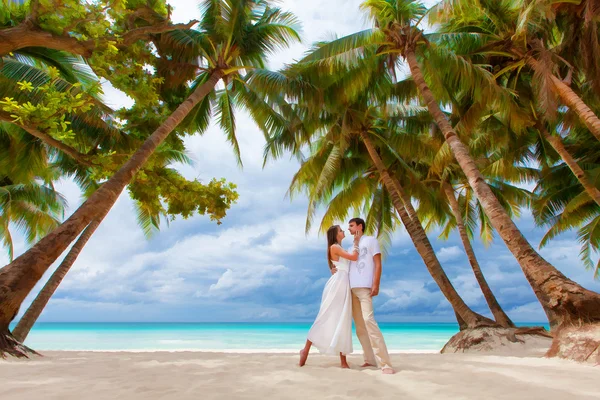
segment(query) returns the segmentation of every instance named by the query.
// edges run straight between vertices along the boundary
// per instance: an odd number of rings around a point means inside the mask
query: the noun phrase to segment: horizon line
[[[212,323],[217,324],[226,324],[239,323],[250,324],[254,323],[273,324],[312,323],[312,321],[40,321],[35,324],[52,323],[153,323],[176,324],[208,324]],[[455,321],[423,321],[415,320],[413,321],[408,320],[404,321],[380,321],[379,324],[402,323],[424,323],[459,324]],[[518,324],[548,324],[548,321],[513,321]],[[16,323],[14,320],[11,324]]]

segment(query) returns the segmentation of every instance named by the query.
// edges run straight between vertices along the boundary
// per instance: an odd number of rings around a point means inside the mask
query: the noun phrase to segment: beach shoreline
[[[159,353],[163,352],[168,353],[184,353],[188,352],[193,353],[242,354],[297,354],[301,347],[300,345],[298,350],[286,349],[265,349],[261,348],[253,349],[203,349],[193,348],[171,349],[128,349],[124,350],[120,349],[93,349],[75,350],[77,349],[53,350],[35,349],[39,354],[50,353],[72,353],[76,352],[103,353]],[[419,349],[410,349],[406,350],[388,350],[388,354],[438,354],[441,350]],[[355,350],[351,355],[363,355],[362,350]]]
[[[79,399],[94,400],[114,398],[131,399],[220,399],[253,399],[262,398],[285,399],[348,399],[366,396],[371,399],[398,397],[404,399],[479,399],[483,396],[492,399],[531,399],[560,400],[573,397],[579,400],[597,399],[597,379],[599,367],[557,359],[479,354],[392,354],[391,358],[397,373],[388,377],[375,368],[360,369],[362,358],[358,353],[348,356],[351,370],[341,370],[338,358],[311,352],[307,365],[301,368],[297,366],[298,354],[265,352],[257,353],[179,351],[163,351],[150,352],[48,351],[28,359],[7,359],[0,362],[0,383],[10,395],[9,400],[52,399]]]

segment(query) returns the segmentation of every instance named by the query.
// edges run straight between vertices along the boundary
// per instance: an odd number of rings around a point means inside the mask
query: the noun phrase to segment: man
[[[362,236],[365,229],[365,221],[360,218],[354,218],[349,221],[349,230],[352,235],[359,235],[359,259],[350,263],[349,277],[352,294],[352,310],[357,335],[363,349],[365,364],[361,367],[379,366],[384,374],[394,374],[385,342],[382,334],[374,318],[372,298],[378,295],[382,270],[381,255],[378,240],[372,236]]]

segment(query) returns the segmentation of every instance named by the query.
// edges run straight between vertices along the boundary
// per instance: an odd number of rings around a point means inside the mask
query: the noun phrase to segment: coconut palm
[[[387,70],[392,69],[401,58],[406,60],[421,97],[442,133],[453,154],[483,207],[493,226],[517,260],[547,315],[553,329],[600,322],[600,295],[584,288],[570,280],[538,254],[524,237],[495,196],[468,150],[451,125],[425,78],[421,68],[421,61],[426,57],[429,63],[437,63],[441,78],[461,82],[464,90],[474,96],[476,101],[481,102],[492,99],[507,108],[511,106],[512,99],[507,93],[496,85],[491,74],[481,66],[470,63],[468,59],[430,41],[417,24],[425,17],[426,10],[419,2],[407,0],[372,0],[362,4],[373,22],[375,28],[341,38],[322,46],[305,58],[304,62],[321,64],[350,57],[363,57],[366,48],[377,48],[379,54],[388,55]],[[561,339],[557,339],[557,348],[559,348]]]
[[[380,128],[383,124],[387,126],[390,122],[380,119],[375,104],[370,99],[376,98],[378,93],[385,93],[382,88],[397,86],[388,79],[379,80],[378,61],[368,60],[351,66],[335,65],[327,75],[322,75],[318,64],[302,68],[292,68],[278,78],[287,81],[284,86],[300,90],[291,90],[288,96],[302,99],[291,106],[295,113],[287,116],[290,121],[287,130],[279,131],[268,143],[267,154],[277,156],[287,149],[298,150],[316,136],[324,135],[318,142],[322,146],[313,150],[318,157],[311,163],[306,163],[292,182],[292,189],[299,181],[305,186],[310,181],[307,225],[308,229],[317,206],[325,201],[333,190],[336,177],[343,168],[348,152],[362,151],[376,169],[402,222],[435,281],[456,312],[469,328],[487,325],[492,326],[494,322],[472,311],[457,293],[440,264],[407,194],[401,185],[400,181],[390,174],[376,147],[375,140],[381,137],[387,128]],[[268,77],[253,77],[253,83],[269,93],[277,93],[277,79],[272,75]],[[390,117],[396,121],[401,118],[390,111]],[[407,116],[412,117],[418,110],[408,110]],[[398,106],[398,113],[404,114],[406,107]],[[300,180],[306,171],[314,173]],[[279,104],[284,114],[288,111],[285,107]],[[311,87],[302,88],[303,83]],[[321,101],[317,103],[317,97],[321,97]]]
[[[540,248],[548,245],[554,237],[562,233],[576,228],[578,240],[581,244],[581,250],[580,254],[585,266],[593,271],[597,278],[600,274],[600,262],[593,262],[593,254],[600,251],[600,207],[594,200],[570,171],[566,163],[560,163],[558,157],[548,154],[549,160],[546,167],[542,168],[542,176],[534,190],[537,195],[532,207],[536,221],[539,225],[550,226],[540,244]],[[597,142],[586,129],[579,129],[572,133],[564,140],[569,152],[573,154],[586,168],[586,173],[596,182],[600,182],[600,148]]]
[[[27,244],[32,244],[61,223],[60,219],[63,214],[66,203],[65,199],[49,183],[41,183],[36,180],[24,183],[13,182],[9,177],[5,177],[0,183],[0,240],[7,249],[9,258],[12,260],[14,252],[11,231],[11,225],[23,232]]]
[[[23,343],[32,328],[53,295],[75,262],[78,256],[93,234],[100,224],[101,220],[93,220],[87,227],[69,251],[61,263],[53,273],[17,324],[11,333],[17,341]]]
[[[17,227],[23,228],[28,243],[33,243],[58,226],[64,211],[65,200],[53,189],[53,183],[67,174],[68,169],[76,168],[80,172],[84,172],[91,164],[85,155],[78,150],[29,125],[23,127],[12,122],[12,118],[5,113],[0,116],[0,134],[2,138],[2,162],[0,162],[0,173],[3,177],[3,239],[8,248],[9,256],[12,261],[13,253],[9,229],[10,222],[16,222]],[[0,69],[0,78],[1,96],[36,102],[36,95],[19,89],[17,83],[25,81],[37,87],[49,81],[48,67],[54,67],[58,72],[60,77],[53,82],[61,90],[70,91],[86,90],[94,96],[93,86],[97,79],[80,57],[74,57],[62,52],[40,48],[26,48],[12,54],[3,57]],[[108,116],[109,108],[96,99],[94,108],[88,113],[81,113],[68,116],[66,120],[83,133],[78,139],[77,146],[85,147],[85,143],[114,134],[115,130],[96,116]]]
[[[424,216],[425,224],[429,229],[438,224],[442,227],[441,238],[447,239],[452,231],[457,230],[472,269],[486,301],[496,321],[503,327],[515,327],[498,302],[484,276],[471,243],[476,227],[480,227],[480,236],[486,244],[491,242],[493,235],[493,227],[465,177],[456,162],[440,165],[439,160],[445,157],[439,157],[444,138],[429,137],[425,139],[434,151],[431,158],[432,163],[428,165],[426,157],[420,157],[420,163],[423,170],[423,180],[437,195],[433,200],[443,205],[434,205],[426,198],[419,200],[419,214]],[[491,151],[477,157],[478,163],[490,187],[510,217],[520,215],[520,207],[529,203],[529,194],[526,190],[510,185],[509,179],[520,183],[535,176],[536,170],[514,165],[514,153],[509,154],[509,162],[503,157]],[[472,145],[470,150],[476,153],[476,146]],[[484,149],[494,148],[485,145]],[[481,141],[476,139],[471,144]]]
[[[293,15],[274,7],[267,1],[226,1],[204,0],[202,4],[203,16],[197,31],[187,31],[176,39],[183,49],[195,52],[203,61],[192,92],[118,171],[97,190],[80,208],[59,227],[10,264],[0,270],[0,286],[4,287],[0,300],[0,333],[8,336],[8,325],[18,311],[19,306],[42,275],[68,245],[95,219],[102,219],[108,212],[124,188],[157,148],[186,116],[195,110],[198,105],[202,111],[197,119],[206,124],[211,108],[206,106],[207,97],[218,96],[217,110],[220,123],[234,143],[235,126],[233,112],[234,102],[251,109],[253,104],[250,91],[231,92],[231,82],[244,83],[242,71],[265,66],[265,57],[279,47],[284,47],[299,37],[295,29],[296,20]],[[253,114],[263,127],[265,122],[259,109]],[[222,79],[226,87],[215,95],[215,87]],[[0,349],[12,348],[6,339],[0,345]]]
[[[600,206],[600,191],[587,172],[582,168],[573,155],[568,151],[563,139],[559,134],[550,132],[546,127],[544,122],[538,122],[537,128],[540,133],[556,152],[568,167],[579,183],[584,189],[587,194],[596,204]]]
[[[0,188],[0,239],[7,250],[9,258],[13,259],[13,244],[11,230],[15,228],[23,233],[27,242],[31,244],[60,224],[66,203],[65,199],[53,188],[53,183],[57,178],[58,170],[48,165],[45,158],[40,150],[41,146],[39,142],[32,137],[26,137],[27,141],[21,139],[19,129],[11,124],[0,122]]]
[[[458,23],[454,21],[464,18],[466,2],[457,2],[442,2],[439,20],[448,22],[441,30],[450,32],[446,38],[443,34],[439,35],[447,45],[460,47],[466,45],[452,36],[457,35],[474,35],[477,39],[470,38],[470,42],[476,41],[476,45],[473,49],[473,43],[466,43],[470,47],[467,51],[475,56],[479,62],[489,64],[492,68],[498,80],[505,86],[516,92],[515,100],[523,111],[529,110],[530,126],[538,130],[541,137],[559,154],[594,200],[600,204],[600,192],[574,158],[565,148],[562,137],[569,135],[569,127],[579,119],[570,109],[567,113],[574,114],[570,121],[563,119],[555,122],[557,116],[562,116],[557,106],[556,95],[551,88],[552,84],[542,77],[538,76],[539,72],[522,69],[526,60],[512,58],[507,58],[505,54],[497,51],[501,37],[511,36],[515,43],[522,43],[509,33],[519,29],[513,19],[521,10],[523,18],[541,18],[538,12],[531,9],[532,4],[541,7],[549,6],[549,2],[541,1],[532,2],[523,12],[517,2],[511,1],[502,2],[502,7],[497,7],[489,2],[483,2],[481,7],[492,7],[484,13],[479,12],[468,13],[469,22],[477,21],[483,26],[489,26],[490,32],[471,32],[464,20]],[[576,36],[567,38],[563,35],[564,40],[572,45],[577,41],[582,53],[593,52],[598,43],[579,43]],[[539,62],[552,64],[552,60],[540,53]],[[566,3],[555,2],[552,7],[569,8]],[[566,48],[564,42],[555,47],[555,53]],[[559,58],[573,56],[573,53],[563,52]],[[562,26],[568,31],[579,29],[571,26]],[[462,9],[454,15],[458,3]],[[560,18],[566,18],[565,12],[560,11]],[[496,24],[490,24],[490,20],[496,21]],[[580,70],[585,70],[583,65]]]
[[[535,180],[539,177],[537,169],[526,166],[534,156],[530,148],[532,138],[537,135],[514,132],[511,128],[511,117],[503,114],[496,104],[491,103],[482,108],[474,102],[471,94],[462,92],[451,82],[444,80],[437,80],[440,96],[445,96],[452,105],[452,113],[447,114],[454,127],[461,132],[461,136],[468,144],[469,150],[494,194],[511,218],[520,215],[520,207],[529,204],[530,193],[523,189],[513,186],[510,182],[518,184]],[[419,213],[425,217],[426,227],[429,229],[436,225],[442,226],[441,238],[447,239],[452,231],[457,230],[474,273],[492,313],[499,324],[506,327],[515,327],[500,306],[484,277],[471,244],[475,229],[479,225],[481,239],[488,245],[492,240],[494,231],[490,221],[453,156],[439,129],[431,129],[428,135],[420,135],[426,150],[417,152],[413,150],[402,152],[404,159],[413,159],[413,163],[422,170],[423,181],[438,195],[432,199],[442,205],[431,204],[427,197],[419,200]],[[425,71],[431,79],[435,79],[435,68],[426,67]],[[401,151],[404,145],[402,141],[397,141],[393,146]]]
[[[582,205],[591,201],[600,204],[600,182],[596,178],[596,161],[589,158],[595,153],[589,150],[596,148],[588,129],[571,109],[558,108],[549,84],[543,89],[544,80],[531,71],[520,67],[523,60],[506,59],[506,54],[488,50],[498,45],[498,37],[510,35],[503,30],[519,29],[515,25],[514,18],[517,13],[521,12],[521,28],[528,26],[542,28],[540,20],[566,32],[561,37],[561,42],[555,44],[552,54],[540,52],[539,61],[550,65],[554,62],[569,64],[560,70],[567,74],[569,84],[579,89],[588,104],[597,105],[597,96],[592,88],[597,87],[596,68],[583,59],[598,50],[598,42],[593,40],[597,27],[589,18],[598,12],[586,1],[573,5],[566,2],[555,2],[537,1],[526,4],[522,10],[517,2],[503,2],[503,8],[487,2],[482,2],[483,13],[476,9],[467,13],[467,4],[463,2],[460,8],[454,7],[459,3],[443,2],[440,21],[447,21],[448,25],[442,28],[452,32],[444,39],[450,47],[466,47],[460,50],[479,56],[478,62],[489,64],[501,83],[515,92],[520,109],[529,114],[526,132],[531,138],[531,144],[536,150],[529,161],[545,166],[547,171],[563,168],[556,165],[561,159],[571,171],[585,192],[579,196]],[[552,193],[544,191],[543,200],[535,203],[538,217],[536,222],[553,226],[542,242],[542,248],[556,233],[575,226],[582,226],[588,223],[587,217],[575,222],[575,214],[569,215],[570,223],[565,225],[556,224],[547,218],[551,215],[557,218],[560,208],[547,209]],[[582,244],[582,257],[587,267],[592,268],[589,252],[595,248],[593,236],[583,234],[581,238]],[[487,33],[473,32],[470,27],[475,21],[488,27]],[[455,38],[456,34],[471,38],[463,43]],[[495,134],[508,128],[493,127]],[[544,183],[551,179],[549,174],[545,174]],[[567,179],[564,187],[574,185]],[[506,114],[504,120],[509,121],[512,115]],[[576,150],[584,148],[590,152],[581,151],[575,154]],[[547,41],[557,40],[549,34]],[[573,26],[564,21],[579,22]],[[476,42],[475,48],[469,42]],[[563,173],[554,176],[559,179]],[[532,19],[526,25],[527,18]]]
[[[354,59],[363,59],[370,56],[374,48],[378,54],[388,56],[382,71],[392,71],[401,59],[406,60],[420,97],[426,105],[481,204],[492,225],[515,257],[548,317],[551,327],[561,333],[555,337],[554,351],[548,354],[579,358],[597,342],[587,342],[573,352],[560,344],[572,340],[567,338],[569,327],[598,323],[600,319],[600,295],[584,288],[567,278],[538,254],[524,237],[493,193],[469,151],[449,122],[426,79],[449,80],[462,86],[462,91],[472,96],[476,104],[483,105],[491,100],[503,109],[514,109],[517,115],[522,114],[509,91],[497,85],[492,76],[485,68],[452,51],[445,46],[428,40],[428,35],[418,28],[419,22],[424,18],[426,10],[421,4],[414,1],[368,1],[362,4],[374,22],[375,28],[335,40],[320,47],[303,59],[303,63],[320,65],[324,69],[328,65]],[[438,74],[434,78],[424,74],[420,64],[426,58],[429,65],[437,65]],[[519,132],[524,129],[527,118],[519,117],[514,129]],[[433,85],[434,90],[439,93],[438,85]]]
[[[584,0],[576,2],[563,1],[557,2],[546,2],[542,4],[548,12],[541,14],[556,25],[562,33],[561,41],[555,51],[568,61],[571,66],[585,76],[590,88],[598,95],[600,91],[600,69],[596,61],[600,56],[600,44],[597,20],[600,15],[600,9],[594,0]]]
[[[64,155],[71,159],[84,170],[93,165],[88,154],[99,147],[107,149],[115,150],[116,145],[126,145],[127,137],[113,126],[112,115],[113,111],[101,102],[98,80],[89,67],[81,57],[75,57],[58,51],[40,48],[25,48],[14,54],[3,56],[0,68],[0,95],[2,99],[10,98],[21,103],[37,104],[44,99],[46,91],[39,89],[48,83],[59,92],[82,96],[93,103],[88,111],[75,111],[65,114],[64,120],[76,134],[73,138],[62,140],[46,130],[38,128],[33,122],[15,120],[8,111],[0,111],[0,121],[13,123],[48,146],[49,156],[52,161],[59,161]],[[32,90],[22,90],[22,82],[30,83]],[[51,68],[59,76],[55,77],[51,72]]]
[[[524,66],[530,68],[535,83],[537,108],[543,117],[552,121],[558,108],[557,97],[574,112],[596,138],[600,141],[600,120],[591,108],[573,88],[579,77],[579,71],[573,71],[575,65],[581,65],[583,58],[600,49],[593,14],[598,12],[587,2],[577,2],[586,10],[584,18],[573,15],[570,11],[574,5],[567,1],[534,0],[530,1],[506,0],[497,1],[483,0],[475,2],[467,0],[445,0],[437,7],[439,11],[433,21],[445,24],[444,30],[457,34],[468,35],[471,43],[476,40],[480,47],[475,50],[475,54],[490,54],[504,59],[504,68],[497,75],[521,73]],[[564,21],[577,19],[576,27],[572,27]],[[595,80],[595,69],[583,67],[583,71],[592,73]],[[559,76],[560,72],[564,73],[564,79]]]
[[[29,125],[23,126],[12,125],[13,137],[23,140],[30,140],[30,135],[47,145],[38,147],[41,158],[48,157],[56,170],[60,170],[64,176],[73,176],[83,191],[84,197],[88,197],[99,187],[98,178],[110,171],[110,166],[104,162],[120,163],[140,141],[142,126],[132,118],[128,120],[137,126],[126,134],[121,130],[110,128],[111,115],[108,108],[97,99],[96,106],[89,115],[78,113],[68,117],[77,134],[71,146]],[[185,216],[193,214],[195,210],[205,214],[204,204],[221,204],[228,207],[234,193],[216,181],[209,183],[210,189],[196,181],[186,181],[176,170],[167,167],[174,162],[189,164],[190,160],[183,151],[184,147],[180,136],[159,147],[141,173],[136,175],[127,188],[134,202],[138,221],[147,238],[159,230],[161,220],[167,220],[177,214]],[[78,90],[76,85],[92,89],[97,80],[83,60],[54,50],[25,48],[10,56],[6,56],[0,77],[6,94],[17,91],[13,96],[17,98],[29,95],[31,102],[39,101],[35,93],[21,93],[16,88],[19,81],[29,82],[35,88],[49,80],[48,67],[57,68],[61,78],[53,81],[62,90]],[[13,334],[22,342],[73,264],[101,220],[94,220],[76,242],[60,265],[53,273],[15,328]],[[212,219],[220,220],[224,211],[221,206],[211,207],[208,211]],[[153,119],[147,118],[144,122],[147,129]],[[182,198],[182,193],[186,193],[186,200]]]

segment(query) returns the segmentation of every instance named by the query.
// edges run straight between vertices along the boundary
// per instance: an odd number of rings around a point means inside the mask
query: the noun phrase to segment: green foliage
[[[196,213],[200,215],[210,215],[210,219],[220,224],[227,211],[238,198],[238,194],[235,190],[237,185],[228,183],[223,179],[218,180],[213,178],[208,184],[204,184],[197,180],[189,181],[173,169],[165,168],[159,170],[149,171],[140,171],[128,187],[132,199],[136,200],[138,212],[138,220],[147,236],[160,227],[160,216],[164,216],[170,220],[174,220],[177,215],[186,219]]]
[[[248,110],[266,134],[275,124],[273,109],[246,83],[248,71],[266,66],[266,56],[298,39],[298,22],[294,16],[264,1],[254,2],[203,2],[205,14],[197,30],[190,29],[197,21],[173,26],[170,20],[170,8],[164,0],[95,0],[90,2],[33,0],[22,5],[11,3],[0,9],[0,28],[6,37],[14,37],[5,48],[0,76],[0,120],[11,122],[10,137],[24,145],[32,140],[26,132],[37,131],[36,135],[44,141],[36,149],[39,172],[50,166],[57,171],[56,178],[72,176],[88,197],[113,174],[164,121],[191,92],[208,79],[211,70],[217,67],[225,71],[225,89],[212,91],[152,156],[131,182],[129,193],[135,201],[140,223],[147,234],[159,228],[161,219],[171,220],[178,215],[187,218],[195,213],[206,215],[219,223],[238,196],[233,184],[214,179],[207,183],[186,179],[171,167],[174,162],[188,163],[182,135],[205,131],[212,115],[217,116],[241,163],[235,128],[234,110],[239,107]],[[106,80],[136,101],[132,107],[114,112],[102,104],[99,80]],[[24,33],[34,36],[41,31],[51,35],[51,41],[39,40],[38,47],[19,47],[19,36]],[[6,168],[0,170],[0,175],[19,174],[22,168]],[[58,141],[59,147],[44,139],[44,135]]]
[[[40,130],[44,131],[54,138],[67,144],[73,144],[75,133],[70,127],[71,122],[65,119],[67,115],[87,112],[94,106],[95,98],[80,90],[81,84],[76,83],[66,90],[60,90],[59,84],[63,82],[59,77],[59,71],[53,67],[48,67],[48,74],[50,79],[45,83],[36,87],[32,82],[24,81],[17,82],[18,90],[30,93],[32,97],[39,99],[35,105],[30,101],[19,101],[9,97],[0,100],[1,108],[13,118],[12,122],[20,125],[35,126]],[[90,91],[97,92],[99,87],[92,87]]]
[[[31,136],[19,137],[18,128],[8,123],[0,122],[0,240],[7,250],[10,260],[13,256],[13,244],[11,230],[15,228],[24,233],[27,242],[32,243],[42,237],[50,230],[58,226],[66,206],[66,202],[62,195],[53,189],[52,182],[59,178],[59,173],[53,166],[49,166],[42,148]]]

